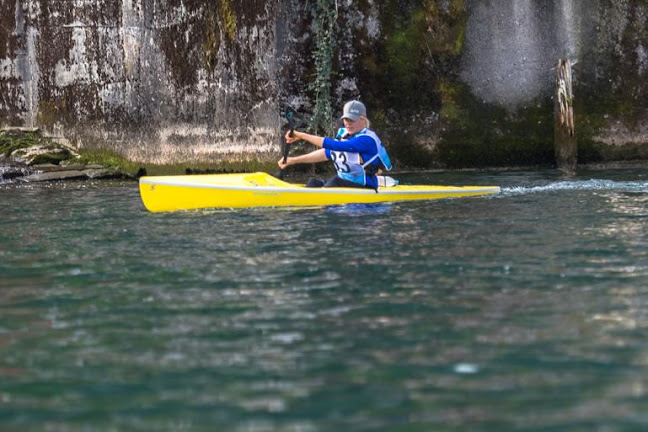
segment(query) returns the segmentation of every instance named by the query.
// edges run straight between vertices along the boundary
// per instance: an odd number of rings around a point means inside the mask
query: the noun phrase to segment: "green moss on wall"
[[[137,173],[143,170],[151,174],[145,166],[146,165],[133,162],[125,158],[119,154],[111,150],[100,148],[95,149],[85,149],[79,152],[79,163],[90,165],[94,164],[115,169],[117,171],[132,176],[136,176]]]
[[[232,8],[231,0],[220,0],[220,11],[221,19],[223,27],[225,34],[230,41],[234,41],[236,36],[237,24],[236,16]]]
[[[233,7],[231,0],[221,0],[217,3],[186,3],[187,13],[180,17],[182,19],[167,27],[160,29],[160,46],[164,54],[172,76],[177,85],[184,87],[195,85],[197,81],[197,71],[204,67],[208,72],[213,72],[218,62],[218,53],[224,38],[231,43],[235,41],[237,28],[237,16]]]
[[[539,99],[528,107],[512,113],[502,108],[486,104],[475,99],[468,88],[464,85],[456,83],[441,83],[439,92],[443,95],[444,105],[442,121],[446,123],[446,131],[443,135],[438,154],[439,160],[443,165],[454,168],[498,166],[539,165],[554,165],[553,137],[553,101],[549,98]]]
[[[218,15],[212,10],[206,12],[205,21],[205,39],[202,46],[203,50],[203,61],[208,72],[213,72],[218,62],[218,52],[221,44],[220,33],[218,22]]]
[[[51,129],[56,122],[58,117],[60,108],[58,103],[45,100],[40,101],[37,116],[37,121],[39,125],[47,129]]]
[[[466,12],[464,0],[453,0],[446,11],[439,7],[436,1],[423,2],[424,7],[422,16],[420,17],[424,22],[424,28],[425,44],[428,51],[433,54],[450,55],[456,56],[461,54],[465,40],[466,28]]]
[[[438,82],[442,80],[451,81],[455,79],[465,40],[467,15],[464,0],[453,0],[444,7],[439,6],[440,2],[433,0],[385,0],[378,3],[381,32],[381,38],[378,42],[362,43],[357,61],[358,69],[362,80],[359,85],[363,98],[371,104],[372,112],[379,111],[390,113],[387,117],[393,123],[407,124],[408,120],[421,113],[438,112],[442,109],[442,96],[438,91]],[[370,48],[363,51],[362,47]]]
[[[7,157],[11,156],[17,158],[25,158],[29,165],[34,165],[50,163],[51,164],[58,164],[62,161],[74,158],[73,154],[68,148],[64,147],[41,135],[40,131],[36,130],[21,130],[11,129],[4,131],[0,131],[0,155]],[[30,149],[38,147],[38,152],[30,153]]]
[[[461,106],[461,99],[467,99],[463,92],[467,92],[465,88],[453,81],[442,79],[437,83],[437,91],[439,95],[441,103],[440,118],[444,123],[455,125],[455,127],[465,128],[469,120],[469,116],[467,110]]]
[[[394,133],[389,136],[388,149],[391,158],[398,162],[398,168],[433,168],[438,166],[438,152],[421,145],[417,140],[417,134],[409,131],[400,133]]]
[[[387,47],[388,65],[390,74],[393,78],[393,85],[410,93],[414,84],[415,85],[419,74],[419,70],[411,66],[420,64],[421,54],[419,42],[417,40],[418,29],[414,25],[397,31],[387,40]]]
[[[14,151],[20,149],[27,148],[38,145],[43,144],[44,142],[42,137],[38,131],[0,131],[0,155],[7,157]]]

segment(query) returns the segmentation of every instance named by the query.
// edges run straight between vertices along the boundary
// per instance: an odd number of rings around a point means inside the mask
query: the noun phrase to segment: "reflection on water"
[[[263,209],[152,214],[143,209],[134,184],[76,184],[1,188],[0,193],[7,209],[0,222],[0,423],[7,430],[193,430],[271,431],[390,430],[561,431],[645,430],[647,294],[646,182],[633,180],[631,174],[565,179],[544,173],[458,173],[402,176],[402,183],[500,184],[503,194],[486,198],[290,210]]]

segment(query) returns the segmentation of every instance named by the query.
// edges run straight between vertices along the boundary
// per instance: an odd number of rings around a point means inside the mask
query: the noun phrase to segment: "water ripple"
[[[0,421],[3,430],[262,430],[266,431],[465,430],[493,431],[510,430],[644,430],[648,422],[644,414],[648,383],[642,378],[648,365],[645,336],[648,325],[648,234],[646,228],[646,183],[617,178],[556,180],[553,175],[508,174],[463,179],[472,184],[503,184],[504,192],[496,198],[291,210],[274,209],[153,214],[144,211],[134,184],[75,184],[0,188],[6,208],[0,227]],[[421,179],[425,182],[455,182],[451,177]]]

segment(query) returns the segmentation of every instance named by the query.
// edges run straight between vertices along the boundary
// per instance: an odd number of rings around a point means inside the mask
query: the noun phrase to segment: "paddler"
[[[321,179],[310,179],[306,187],[352,187],[369,188],[377,190],[378,186],[377,174],[383,170],[391,170],[392,166],[387,152],[376,133],[369,128],[370,124],[364,104],[356,99],[345,103],[341,120],[344,126],[338,130],[335,138],[317,136],[295,130],[286,132],[285,140],[289,145],[302,139],[320,148],[308,154],[287,158],[285,164],[282,157],[278,164],[282,170],[291,165],[306,163],[315,163],[330,160],[334,163],[337,175],[325,181]]]

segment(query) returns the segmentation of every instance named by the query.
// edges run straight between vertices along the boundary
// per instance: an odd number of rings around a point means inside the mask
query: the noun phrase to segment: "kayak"
[[[263,172],[255,173],[165,176],[146,176],[139,179],[139,187],[141,198],[145,207],[152,212],[158,212],[218,208],[273,207],[286,206],[295,207],[394,202],[400,201],[429,200],[487,195],[500,193],[500,188],[496,186],[471,186],[399,185],[391,187],[381,187],[376,190],[365,188],[308,188],[303,185],[287,183]]]
[[[146,176],[139,179],[139,190],[144,205],[150,212],[157,212],[219,208],[276,207],[284,206],[293,207],[380,203],[402,201],[429,200],[488,195],[500,193],[500,188],[496,186],[449,186],[427,185],[399,185],[391,187],[381,187],[376,190],[365,188],[308,188],[303,185],[287,183],[263,172],[255,173],[165,176]]]

